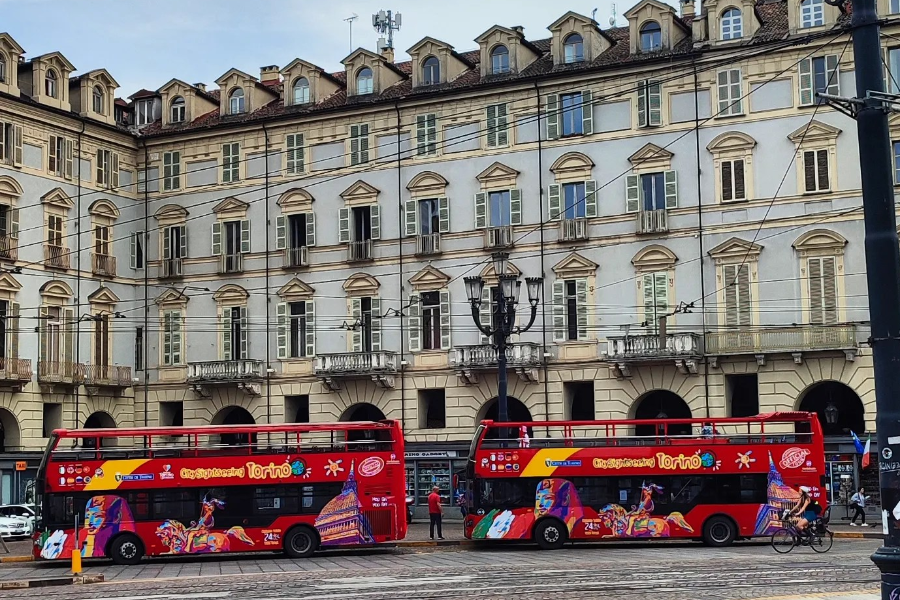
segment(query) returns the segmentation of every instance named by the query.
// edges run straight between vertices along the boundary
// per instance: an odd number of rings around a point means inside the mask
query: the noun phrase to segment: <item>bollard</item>
[[[82,566],[82,557],[81,552],[79,548],[72,549],[71,564],[72,562],[71,568],[72,574],[76,576],[81,574]]]

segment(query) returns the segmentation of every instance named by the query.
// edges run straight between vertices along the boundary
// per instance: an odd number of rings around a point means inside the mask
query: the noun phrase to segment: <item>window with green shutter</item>
[[[644,320],[646,324],[646,328],[651,332],[657,332],[659,325],[659,318],[668,314],[669,310],[668,285],[668,274],[665,272],[655,272],[653,273],[645,273],[642,278],[642,292],[644,307]]]

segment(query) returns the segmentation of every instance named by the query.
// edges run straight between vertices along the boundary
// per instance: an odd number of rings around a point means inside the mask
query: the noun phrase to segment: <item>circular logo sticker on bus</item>
[[[891,448],[887,447],[885,447],[882,451],[882,455],[885,460],[890,460],[892,457],[892,452]]]
[[[800,467],[804,464],[806,458],[811,452],[807,449],[796,447],[791,447],[784,451],[780,463],[781,468],[792,469]]]
[[[380,473],[383,469],[385,464],[383,458],[372,456],[361,461],[358,467],[359,474],[365,477],[371,477]]]

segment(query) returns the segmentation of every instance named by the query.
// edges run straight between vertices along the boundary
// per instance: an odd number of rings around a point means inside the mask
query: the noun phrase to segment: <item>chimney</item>
[[[694,0],[681,0],[681,17],[694,16],[695,14],[695,4]]]
[[[392,64],[394,63],[394,48],[386,46],[381,49],[381,56],[388,62]]]
[[[197,88],[204,92],[206,92],[206,87],[205,83],[200,82],[202,83],[195,83],[194,82],[193,87]]]
[[[276,65],[267,66],[261,67],[260,72],[260,81],[263,83],[274,81],[280,81],[280,68]]]
[[[524,37],[524,27],[520,25],[516,25],[518,26],[513,26],[511,29],[519,34],[520,36]]]

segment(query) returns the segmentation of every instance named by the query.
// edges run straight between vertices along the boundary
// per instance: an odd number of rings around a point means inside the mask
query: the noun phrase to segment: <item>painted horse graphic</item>
[[[598,511],[598,516],[604,526],[608,527],[612,533],[603,537],[623,538],[670,537],[672,524],[688,532],[694,532],[693,527],[688,523],[680,512],[673,512],[666,516],[652,516],[654,505],[652,498],[654,492],[659,493],[663,491],[662,487],[655,484],[642,484],[640,503],[629,511],[617,504],[608,504]]]
[[[213,498],[205,498],[202,503],[200,518],[188,527],[176,520],[165,520],[156,530],[156,534],[163,545],[169,549],[167,554],[184,554],[226,552],[231,550],[231,539],[236,539],[250,546],[254,545],[253,541],[240,526],[234,526],[223,532],[214,532],[210,531],[214,524],[213,511],[218,508],[222,509],[226,506],[223,501]]]

